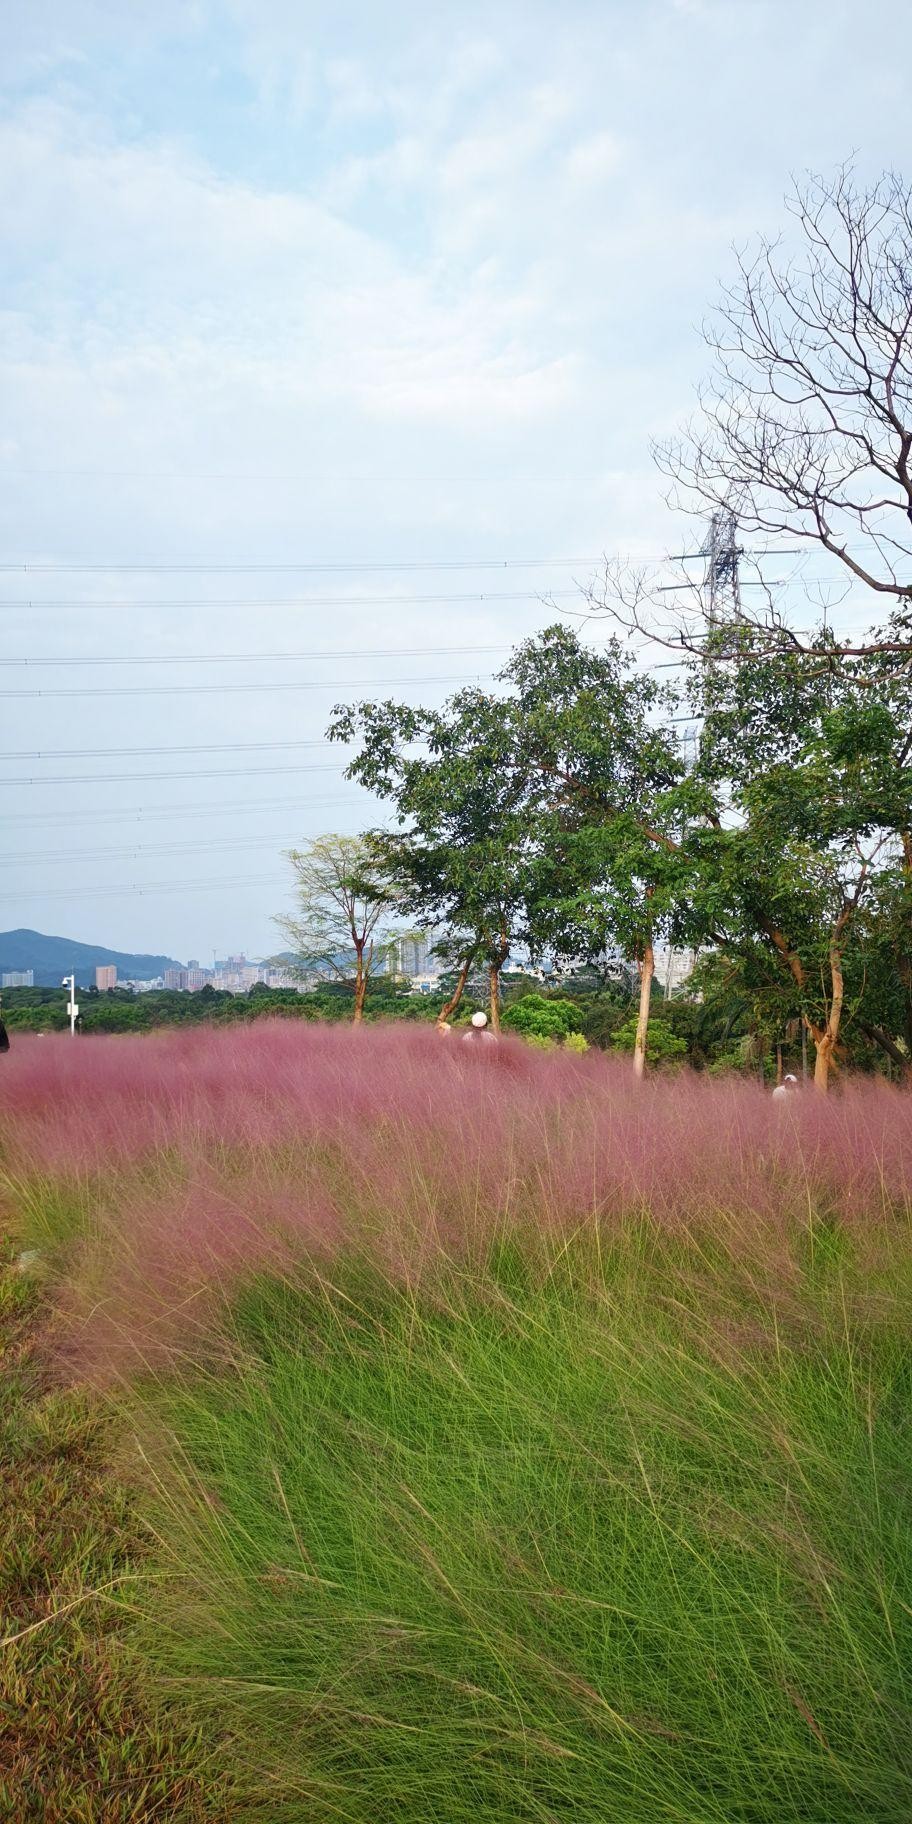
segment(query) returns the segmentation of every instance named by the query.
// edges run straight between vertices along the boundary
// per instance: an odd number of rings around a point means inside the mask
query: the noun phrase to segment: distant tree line
[[[91,990],[81,990],[79,1039],[108,1034],[135,1034],[179,1026],[230,1025],[240,1028],[260,1019],[276,1017],[307,1022],[349,1022],[353,1016],[352,995],[348,982],[327,984],[307,994],[255,985],[243,996],[206,988],[197,992],[153,991],[140,995],[117,989],[97,995]],[[536,1045],[633,1053],[637,998],[625,971],[603,974],[577,969],[552,986],[525,975],[511,975],[502,984],[501,1007],[503,1028]],[[650,1030],[650,1063],[664,1069],[685,1062],[700,1070],[738,1069],[749,1073],[770,1068],[771,1054],[756,1046],[745,1000],[726,992],[697,999],[686,994],[667,1002],[655,985]],[[378,978],[368,990],[363,1007],[364,1022],[396,1020],[429,1024],[438,1018],[442,997],[452,998],[457,979],[452,971],[441,978],[437,996],[412,992],[407,985]],[[3,1017],[12,1034],[69,1032],[65,989],[23,988],[3,991]],[[462,1002],[464,1020],[486,998],[489,983],[482,970],[471,975]]]

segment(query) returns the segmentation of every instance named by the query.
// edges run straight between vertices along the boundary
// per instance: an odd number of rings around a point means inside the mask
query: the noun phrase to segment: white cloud
[[[173,143],[127,147],[111,144],[59,108],[28,108],[0,128],[0,221],[10,255],[29,275],[18,287],[20,309],[35,335],[41,322],[85,357],[101,349],[143,363],[157,342],[162,360],[209,362],[213,337],[235,368],[240,360],[297,394],[362,396],[367,410],[428,417],[454,409],[460,421],[501,414],[524,419],[554,402],[561,362],[545,361],[534,337],[525,345],[517,328],[530,314],[490,288],[483,273],[452,299],[431,270],[420,271],[395,256],[390,246],[307,196],[225,181]]]
[[[0,168],[0,235],[4,251],[0,548],[13,556],[359,561],[655,550],[678,535],[647,457],[649,435],[683,418],[704,363],[697,328],[734,240],[778,225],[787,171],[845,155],[845,119],[875,165],[895,156],[895,86],[911,28],[901,0],[870,0],[868,33],[856,34],[850,0],[642,0],[503,1],[502,5],[319,0],[134,0],[33,0],[5,22]],[[14,647],[47,651],[285,647],[514,639],[542,620],[538,591],[568,578],[517,575],[520,602],[396,605],[402,578],[316,585],[321,594],[374,594],[373,604],[308,609],[313,582],[103,576],[49,581],[45,594],[100,598],[93,609],[11,611]],[[108,741],[226,738],[320,738],[326,699],[286,697],[104,699]],[[116,941],[204,953],[213,899],[200,900],[190,934],[178,895],[118,910]],[[9,746],[81,744],[86,710],[25,702],[6,705]],[[151,604],[182,593],[242,604],[180,610]],[[256,932],[229,928],[227,913],[212,941],[256,944]],[[434,574],[418,578],[415,593],[447,587]],[[491,589],[488,572],[455,587]],[[272,583],[286,607],[261,605]],[[43,922],[25,900],[21,923]]]
[[[567,154],[566,163],[567,174],[573,184],[596,185],[614,177],[624,160],[624,145],[616,135],[608,131],[599,131],[576,143]]]

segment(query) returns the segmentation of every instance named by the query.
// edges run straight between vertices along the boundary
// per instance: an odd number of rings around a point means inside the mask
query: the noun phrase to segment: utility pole
[[[67,1005],[67,1012],[69,1017],[71,1036],[75,1036],[76,1026],[76,1019],[79,1013],[79,1008],[76,1001],[75,980],[75,973],[63,978],[63,985],[69,989],[69,997]]]

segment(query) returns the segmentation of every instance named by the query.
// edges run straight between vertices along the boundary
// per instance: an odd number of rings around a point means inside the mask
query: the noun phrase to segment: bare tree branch
[[[682,437],[656,448],[657,461],[671,480],[674,501],[701,509],[733,511],[745,536],[762,535],[819,545],[865,587],[904,606],[904,630],[912,636],[912,190],[898,175],[889,172],[867,190],[857,187],[851,169],[841,168],[831,180],[815,175],[796,187],[789,203],[803,246],[797,258],[786,258],[780,242],[762,239],[753,254],[738,254],[736,280],[722,291],[717,311],[704,332],[715,363],[698,415]]]

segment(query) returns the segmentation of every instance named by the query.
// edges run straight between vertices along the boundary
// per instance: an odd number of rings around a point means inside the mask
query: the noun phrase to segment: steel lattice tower
[[[728,507],[716,511],[711,515],[708,534],[702,549],[707,561],[704,585],[708,601],[708,618],[711,627],[719,622],[739,618],[741,607],[739,572],[739,560],[742,553],[737,541],[737,524],[734,513]]]

